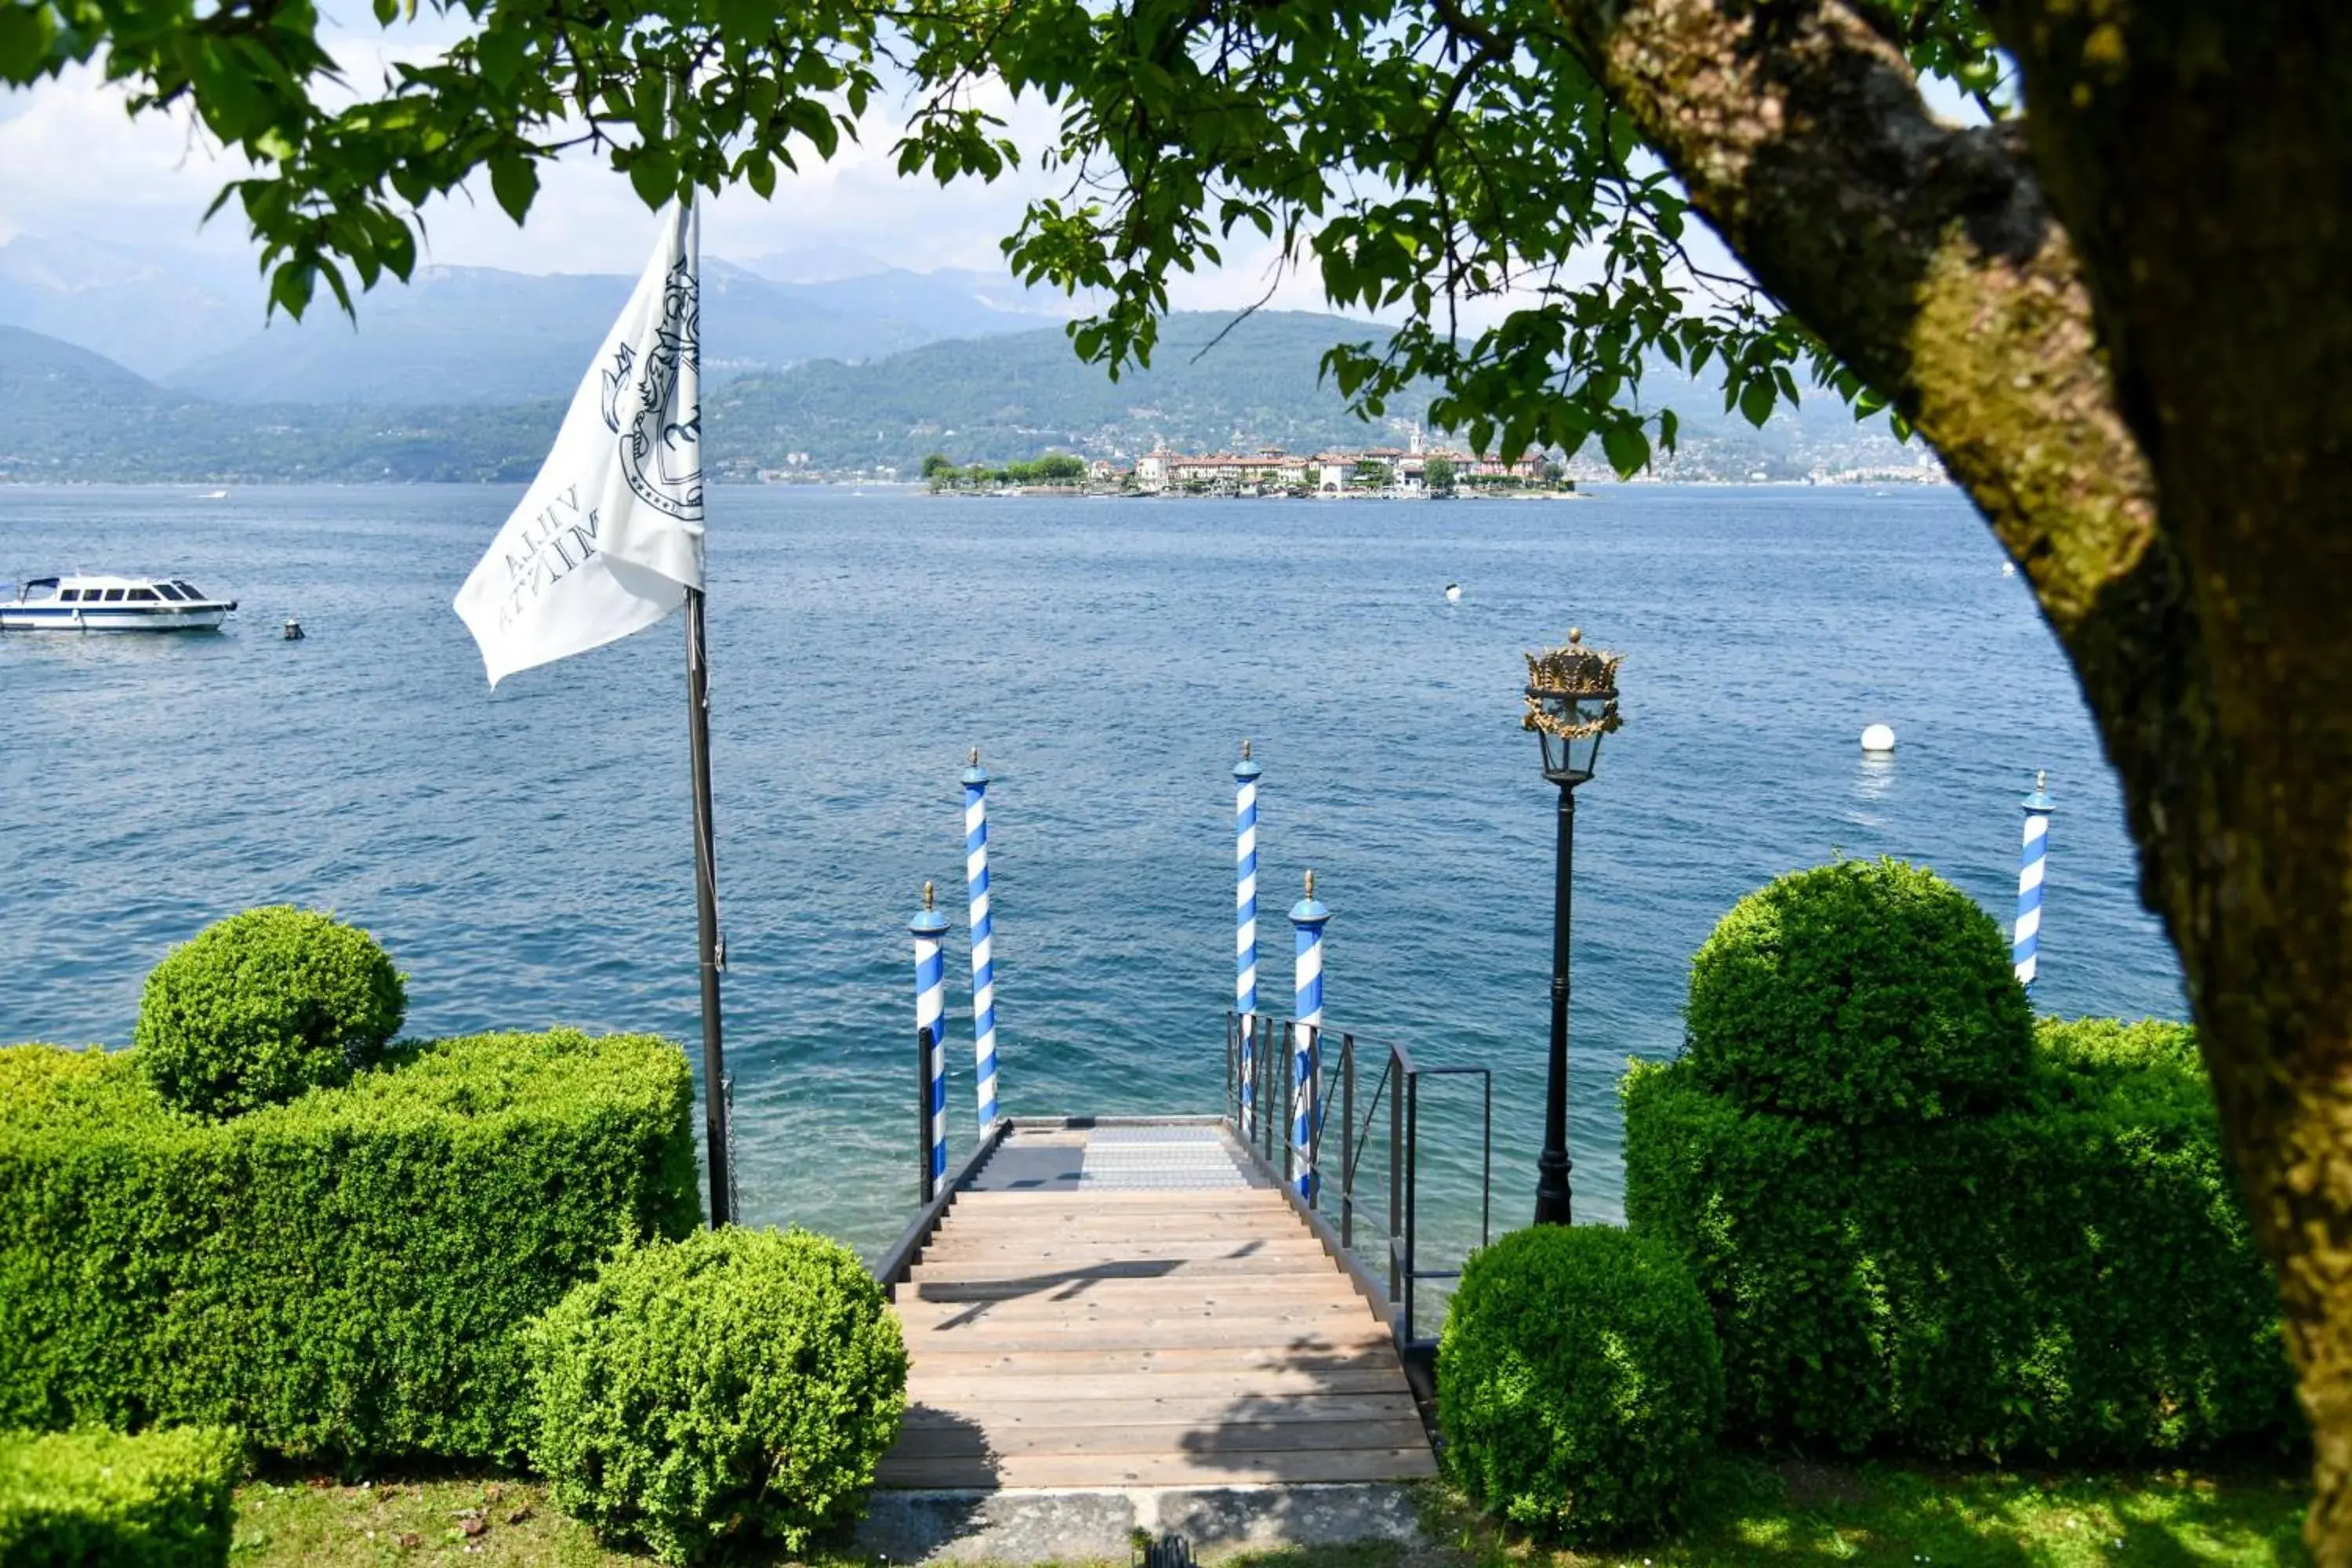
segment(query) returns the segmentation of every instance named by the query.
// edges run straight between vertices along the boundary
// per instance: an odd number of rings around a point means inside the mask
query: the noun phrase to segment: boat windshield
[[[49,578],[28,580],[21,585],[18,598],[22,600],[52,598],[56,596],[59,580],[54,577]]]
[[[154,589],[163,599],[174,602],[181,602],[183,595],[173,584],[159,582],[153,584]]]
[[[205,596],[197,588],[184,580],[173,580],[173,585],[176,587],[190,600],[202,600]]]

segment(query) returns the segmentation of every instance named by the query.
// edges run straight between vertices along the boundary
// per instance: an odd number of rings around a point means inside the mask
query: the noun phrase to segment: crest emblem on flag
[[[662,313],[652,352],[640,361],[635,344],[617,344],[612,368],[604,373],[604,419],[609,429],[621,437],[620,459],[631,489],[648,504],[680,521],[701,521],[703,507],[698,407],[676,408],[676,394],[682,366],[698,374],[698,282],[686,257],[672,266],[663,289]]]

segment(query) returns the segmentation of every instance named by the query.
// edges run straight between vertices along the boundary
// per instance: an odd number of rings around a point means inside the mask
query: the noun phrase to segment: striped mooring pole
[[[1294,1113],[1290,1131],[1294,1154],[1294,1185],[1300,1197],[1312,1205],[1318,1189],[1315,1163],[1315,1135],[1318,1121],[1317,1099],[1319,1033],[1323,1026],[1323,946],[1325,927],[1332,912],[1316,899],[1313,870],[1305,875],[1305,896],[1288,914],[1295,929],[1296,980],[1293,1077]]]
[[[2054,804],[2046,793],[2046,771],[2037,771],[2034,792],[2021,802],[2024,816],[2017,909],[2012,953],[2015,974],[2021,984],[2030,988],[2037,979],[2039,934],[2041,929],[2048,828]]]
[[[968,769],[962,773],[975,1036],[976,1103],[978,1127],[983,1135],[999,1118],[998,1073],[992,965],[992,926],[987,853],[988,841],[985,796],[990,776],[981,765],[977,747],[971,749]]]
[[[945,1176],[947,1154],[944,1025],[944,962],[941,941],[949,927],[947,918],[934,908],[934,885],[924,883],[923,907],[910,923],[915,962],[919,1088],[919,1105],[921,1110],[920,1183],[921,1202],[930,1203]]]
[[[1242,1136],[1245,1142],[1255,1134],[1255,1097],[1251,1090],[1255,1079],[1254,1025],[1257,1004],[1256,973],[1256,795],[1261,768],[1253,761],[1251,742],[1242,741],[1240,758],[1233,770],[1235,783],[1236,969],[1234,1009],[1240,1019],[1239,1056],[1237,1070]]]

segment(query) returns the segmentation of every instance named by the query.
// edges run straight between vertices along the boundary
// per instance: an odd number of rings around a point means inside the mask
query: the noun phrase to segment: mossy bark
[[[1899,49],[1857,8],[1831,0],[1555,0],[1599,70],[1753,275],[1919,426],[2029,578],[2094,707],[2141,849],[2143,894],[2174,940],[2256,1232],[2274,1267],[2316,1452],[2308,1540],[2321,1564],[2352,1564],[2352,404],[2336,384],[2352,366],[2352,8],[2269,0],[1991,0],[1986,10],[2022,72],[2026,113],[2010,125],[1958,129],[1929,115]]]

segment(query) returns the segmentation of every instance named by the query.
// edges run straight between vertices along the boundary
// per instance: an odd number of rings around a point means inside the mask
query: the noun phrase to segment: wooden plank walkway
[[[1223,1129],[1205,1125],[1127,1124],[1011,1133],[960,1191],[895,1294],[911,1359],[908,1415],[900,1441],[881,1464],[880,1485],[910,1489],[1064,1489],[1401,1480],[1434,1475],[1434,1461],[1387,1326],[1278,1191],[1257,1175]]]

